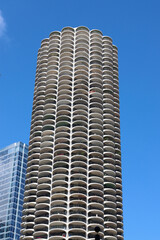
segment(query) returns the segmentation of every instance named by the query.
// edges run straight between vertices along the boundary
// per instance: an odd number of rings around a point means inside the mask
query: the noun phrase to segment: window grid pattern
[[[27,161],[28,149],[27,145],[20,142],[11,145],[5,148],[0,150],[0,239],[13,240],[19,240],[20,235],[21,221],[22,212],[24,192],[25,178]]]

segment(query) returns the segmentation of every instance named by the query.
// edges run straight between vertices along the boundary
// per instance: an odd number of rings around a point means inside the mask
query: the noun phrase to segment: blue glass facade
[[[0,239],[11,240],[19,240],[20,235],[21,221],[22,212],[23,206],[23,201],[25,181],[26,168],[27,164],[28,151],[28,147],[25,143],[18,142],[0,150]]]

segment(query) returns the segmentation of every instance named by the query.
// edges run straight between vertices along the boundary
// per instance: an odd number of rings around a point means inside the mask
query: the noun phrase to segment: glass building
[[[6,147],[0,150],[0,239],[11,240],[18,240],[20,236],[21,218],[22,214],[23,202],[24,188],[25,182],[26,168],[28,152],[28,146],[21,142],[17,142]]]

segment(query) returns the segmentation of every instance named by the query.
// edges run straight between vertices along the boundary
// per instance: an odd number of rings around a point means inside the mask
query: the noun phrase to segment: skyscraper
[[[20,236],[21,220],[23,204],[23,200],[25,180],[26,168],[27,164],[28,148],[26,144],[19,142],[17,142],[6,147],[0,150],[0,239],[11,240],[19,240]]]
[[[60,240],[64,239],[73,240],[79,240],[94,239],[96,226],[100,226],[99,239],[112,240],[123,240],[123,225],[121,167],[120,128],[119,99],[118,63],[117,48],[112,43],[111,38],[105,36],[98,30],[93,30],[89,31],[87,27],[80,27],[76,28],[66,27],[60,32],[55,31],[50,34],[49,38],[42,41],[38,54],[33,106],[29,149],[28,166],[27,170],[22,229],[21,239],[29,240],[34,239],[39,239]]]

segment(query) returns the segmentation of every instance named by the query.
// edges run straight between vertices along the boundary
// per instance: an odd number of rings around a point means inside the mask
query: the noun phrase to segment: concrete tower
[[[38,54],[35,85],[28,160],[24,201],[23,220],[21,234],[21,240],[43,239],[56,240],[79,240],[94,239],[96,226],[100,226],[99,239],[110,240],[123,240],[122,190],[121,175],[120,119],[119,110],[119,92],[117,47],[112,44],[111,38],[105,36],[98,30],[90,30],[85,27],[80,27],[76,28],[66,27],[60,32],[55,31],[50,34],[49,38],[42,41]]]

